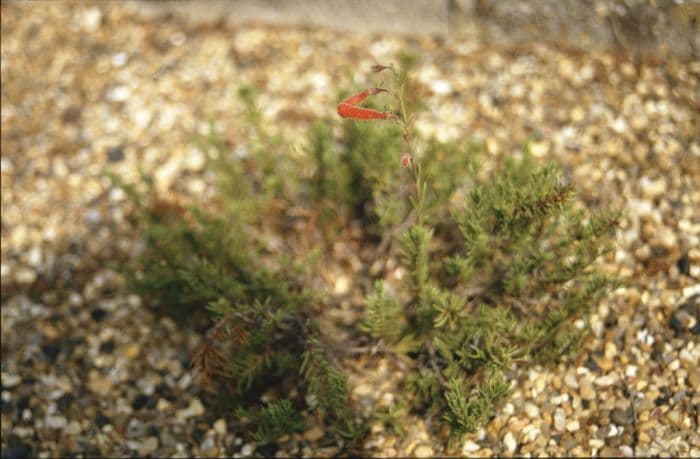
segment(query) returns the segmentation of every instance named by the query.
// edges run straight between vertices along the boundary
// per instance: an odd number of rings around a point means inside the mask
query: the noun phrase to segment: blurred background
[[[514,44],[530,41],[549,41],[563,45],[588,49],[613,49],[647,55],[697,56],[700,51],[700,36],[698,29],[700,6],[696,0],[563,0],[559,1],[543,0],[390,0],[379,2],[368,0],[357,0],[350,2],[339,0],[302,0],[290,2],[278,2],[271,0],[236,0],[228,2],[217,0],[166,2],[153,1],[130,2],[129,6],[146,17],[161,17],[168,14],[175,14],[193,24],[220,22],[230,25],[238,25],[253,22],[281,25],[310,25],[357,33],[390,32],[412,35],[436,35],[444,37],[472,37],[482,43],[501,44]]]

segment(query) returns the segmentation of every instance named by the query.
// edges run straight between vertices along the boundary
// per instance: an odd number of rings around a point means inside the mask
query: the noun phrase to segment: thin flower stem
[[[405,97],[406,81],[404,77],[400,82],[399,93],[395,96],[398,100],[400,105],[400,117],[398,121],[403,131],[403,137],[407,147],[410,160],[410,166],[411,172],[415,185],[415,191],[416,195],[412,202],[416,215],[416,223],[421,224],[423,220],[423,208],[424,186],[421,181],[421,167],[419,162],[414,153],[413,142],[413,137],[411,134],[411,127],[410,123],[412,116],[409,116],[406,106]],[[398,74],[394,70],[394,75],[399,78]]]

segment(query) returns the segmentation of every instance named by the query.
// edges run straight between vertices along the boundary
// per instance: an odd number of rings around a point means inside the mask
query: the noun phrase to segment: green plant
[[[270,210],[278,207],[279,201],[289,198],[287,185],[295,185],[292,177],[284,173],[285,160],[271,161],[276,148],[282,144],[255,129],[257,118],[250,92],[244,90],[240,93],[247,105],[255,143],[253,156],[243,161],[230,154],[230,148],[213,133],[198,143],[203,150],[214,149],[210,167],[217,173],[218,195],[203,206],[158,196],[148,176],[143,177],[145,192],[111,174],[112,180],[128,193],[136,208],[134,223],[143,236],[143,248],[136,258],[120,267],[132,289],[160,312],[172,315],[187,324],[204,323],[207,331],[192,354],[192,363],[198,374],[200,385],[214,401],[211,406],[231,415],[260,442],[270,442],[285,434],[303,430],[307,424],[304,419],[315,413],[317,419],[328,424],[328,431],[350,442],[362,437],[363,425],[356,421],[344,374],[333,361],[314,318],[320,309],[318,296],[306,289],[302,281],[305,267],[298,261],[275,255],[268,247],[263,227],[269,224]]]
[[[214,133],[198,141],[201,149],[212,152],[209,167],[216,172],[218,194],[204,204],[185,203],[156,195],[145,176],[145,193],[114,178],[136,205],[135,223],[143,235],[144,249],[123,271],[133,289],[159,310],[186,318],[200,317],[208,329],[191,357],[204,389],[227,404],[221,404],[257,442],[275,442],[281,435],[303,431],[313,422],[323,422],[335,437],[353,445],[365,435],[365,423],[358,421],[339,356],[350,357],[329,345],[320,325],[328,305],[319,287],[320,272],[293,245],[319,226],[331,243],[352,220],[361,224],[363,247],[371,249],[374,262],[397,257],[403,273],[401,285],[393,285],[383,269],[371,270],[376,285],[366,300],[366,313],[356,332],[377,343],[372,349],[395,355],[410,368],[396,403],[372,416],[400,433],[402,419],[408,411],[441,419],[455,437],[483,426],[508,394],[513,372],[529,364],[557,362],[571,352],[585,335],[591,309],[616,282],[595,269],[595,260],[610,249],[608,240],[619,214],[611,210],[593,214],[577,204],[573,187],[564,181],[559,167],[551,164],[539,165],[525,149],[520,158],[509,158],[489,177],[478,177],[478,145],[468,140],[448,144],[419,138],[413,130],[412,115],[421,105],[409,76],[412,60],[405,56],[398,67],[375,66],[375,72],[392,72],[395,84],[391,89],[371,88],[342,99],[337,112],[346,119],[338,136],[328,124],[317,123],[309,130],[305,161],[292,158],[280,137],[271,135],[262,122],[253,90],[241,89],[251,147],[245,157],[233,157],[230,147]],[[358,105],[378,99],[373,108]]]
[[[592,214],[575,206],[572,186],[564,182],[559,168],[551,163],[540,168],[526,150],[520,160],[508,158],[501,170],[484,182],[475,181],[474,176],[447,175],[434,156],[416,154],[415,139],[404,100],[407,72],[380,66],[395,74],[398,90],[392,92],[399,107],[396,114],[385,111],[381,118],[372,109],[338,112],[347,117],[362,120],[384,119],[397,122],[405,142],[405,153],[401,161],[412,177],[411,213],[404,210],[404,220],[411,223],[400,236],[401,262],[406,272],[400,294],[395,298],[387,297],[382,283],[376,283],[375,292],[367,301],[367,316],[360,329],[382,343],[386,351],[401,354],[413,365],[414,373],[406,380],[412,406],[440,414],[454,435],[475,431],[489,419],[498,404],[507,396],[510,385],[506,373],[528,364],[554,362],[570,353],[585,335],[588,317],[602,295],[617,283],[595,269],[593,261],[611,249],[608,238],[620,215],[615,210]],[[440,221],[448,209],[461,235],[461,244],[452,239],[436,240],[436,229],[446,224]],[[451,194],[462,186],[467,198],[456,205],[448,201]],[[389,91],[374,89],[365,96]]]

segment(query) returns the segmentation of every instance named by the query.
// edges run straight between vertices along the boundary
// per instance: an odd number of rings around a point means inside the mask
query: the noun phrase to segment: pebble
[[[64,430],[64,433],[68,435],[76,435],[82,432],[82,427],[78,421],[73,420],[68,424]]]
[[[200,446],[200,450],[205,451],[211,450],[211,449],[216,447],[216,443],[214,437],[210,436],[206,436],[204,440],[202,442]]]
[[[346,294],[349,290],[350,283],[347,276],[342,275],[337,277],[334,283],[334,293],[337,295],[342,295]]]
[[[255,448],[254,444],[249,443],[245,443],[242,448],[240,452],[243,457],[248,457],[252,456],[253,453]]]
[[[213,427],[217,434],[221,436],[225,436],[227,432],[227,424],[225,419],[221,418],[214,422]]]
[[[203,170],[203,169],[206,164],[206,156],[202,151],[197,148],[190,148],[186,155],[183,163],[184,169],[189,171],[196,172]]]
[[[177,440],[175,438],[170,432],[166,430],[162,430],[159,435],[161,445],[164,447],[173,447],[177,444]]]
[[[601,439],[593,438],[588,441],[589,446],[592,448],[600,449],[601,448],[605,445],[605,441]]]
[[[31,284],[35,282],[37,278],[37,273],[32,269],[25,267],[18,269],[15,273],[14,277],[16,282],[20,284]]]
[[[6,388],[11,388],[16,386],[23,380],[20,376],[13,374],[9,374],[2,371],[1,378],[2,386]]]
[[[512,432],[507,432],[504,437],[503,439],[503,443],[505,448],[507,452],[512,453],[516,450],[518,445],[514,436]]]
[[[123,102],[127,100],[131,95],[131,90],[127,86],[121,85],[110,88],[106,93],[107,100],[114,102]]]
[[[140,456],[149,456],[157,450],[159,446],[159,442],[158,437],[154,436],[150,436],[143,440],[143,441],[138,447],[138,452]]]
[[[318,426],[314,426],[309,430],[305,432],[304,433],[304,439],[305,439],[310,442],[315,442],[322,438],[325,434],[325,432]]]
[[[452,85],[449,81],[445,80],[433,80],[430,84],[431,91],[437,95],[442,96],[450,94],[453,90]]]
[[[368,384],[363,384],[354,388],[353,391],[354,394],[359,397],[365,397],[370,395],[374,393],[374,390],[372,386]]]
[[[683,426],[682,425],[682,421],[683,415],[677,410],[671,410],[666,414],[666,418],[673,424],[679,427]]]
[[[202,416],[204,413],[204,408],[201,402],[198,398],[194,398],[190,403],[190,404],[187,408],[176,411],[176,416],[179,420],[184,421],[190,418],[195,417]]]
[[[537,419],[540,415],[540,411],[536,404],[530,402],[526,402],[524,406],[524,410],[527,416],[532,419]]]
[[[639,180],[639,184],[642,191],[643,196],[649,198],[655,198],[662,195],[666,192],[667,188],[666,181],[663,177],[655,180],[653,180],[645,176]]]
[[[47,427],[53,429],[62,429],[66,427],[67,421],[65,417],[61,416],[48,416],[45,422]]]
[[[472,440],[468,440],[464,442],[462,450],[463,454],[469,456],[471,452],[472,453],[480,450],[481,446],[473,441]]]
[[[85,10],[83,14],[83,26],[87,32],[94,32],[99,29],[102,23],[103,13],[99,8],[96,7]]]
[[[514,411],[514,407],[512,403],[509,402],[505,404],[502,409],[502,413],[506,416],[510,416],[513,415]]]
[[[432,448],[432,447],[425,445],[419,445],[413,452],[413,456],[421,458],[425,458],[432,457],[434,456],[434,452]]]
[[[544,157],[549,153],[550,149],[550,144],[545,141],[541,142],[531,142],[529,145],[529,149],[533,156],[538,157]]]
[[[574,389],[578,389],[579,387],[579,383],[574,372],[567,372],[564,378],[564,381],[567,386]]]
[[[96,394],[102,395],[106,395],[110,392],[112,388],[112,384],[110,380],[104,376],[97,370],[91,370],[88,374],[88,381],[87,386],[90,391]]]
[[[124,352],[125,357],[131,360],[135,359],[139,356],[140,352],[140,347],[139,345],[134,343],[127,346]]]
[[[564,431],[566,427],[566,416],[564,410],[561,408],[556,408],[554,412],[554,418],[553,416],[554,424],[554,428],[558,431]]]
[[[580,424],[578,420],[573,420],[567,422],[565,427],[567,431],[572,432],[578,431],[580,428]]]
[[[610,375],[605,375],[597,378],[594,381],[595,384],[602,387],[607,387],[613,385],[617,380],[616,376]]]
[[[610,419],[615,423],[621,425],[626,425],[632,423],[632,413],[631,409],[622,410],[622,409],[617,408],[612,411],[610,415]]]
[[[610,447],[606,447],[602,449],[601,449],[599,453],[600,458],[601,457],[619,457],[621,456],[620,451],[619,449]]]
[[[156,404],[156,409],[159,411],[167,411],[172,407],[171,403],[167,400],[163,398],[159,398]]]
[[[122,67],[127,64],[128,60],[129,60],[129,56],[127,53],[123,52],[119,52],[114,54],[113,54],[111,59],[113,67]]]

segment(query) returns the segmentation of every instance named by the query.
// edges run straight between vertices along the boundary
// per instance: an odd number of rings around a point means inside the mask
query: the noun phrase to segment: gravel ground
[[[417,76],[430,109],[417,120],[420,131],[446,139],[469,135],[485,142],[489,160],[515,153],[530,139],[535,156],[561,161],[586,205],[618,205],[627,211],[618,235],[617,251],[602,262],[605,269],[622,277],[627,283],[601,304],[593,318],[593,333],[576,360],[553,368],[533,368],[521,375],[511,399],[485,428],[448,453],[475,456],[507,455],[700,456],[700,242],[700,62],[632,60],[620,55],[578,52],[540,44],[506,48],[483,47],[477,42],[409,38],[390,35],[359,37],[319,29],[187,27],[170,18],[153,24],[139,20],[117,3],[74,4],[2,3],[1,89],[2,257],[2,457],[86,455],[233,456],[256,454],[332,455],[338,447],[319,446],[320,428],[282,440],[277,448],[258,449],[231,431],[231,425],[206,413],[187,360],[199,336],[144,308],[110,269],[113,259],[132,252],[136,240],[124,223],[128,210],[124,196],[102,176],[106,169],[135,180],[140,168],[154,175],[157,189],[176,196],[206,195],[212,179],[204,170],[204,153],[189,145],[193,133],[205,133],[212,119],[235,148],[246,148],[242,109],[234,94],[241,83],[259,87],[265,120],[297,145],[313,119],[333,118],[338,88],[369,83],[364,71],[373,64],[392,61],[403,48],[423,53]],[[411,418],[403,438],[375,424],[364,448],[370,455],[427,456],[446,453],[427,419]],[[390,360],[377,360],[353,367],[350,382],[360,406],[388,403],[401,372]],[[353,290],[353,277],[342,273],[333,281],[338,295]]]

